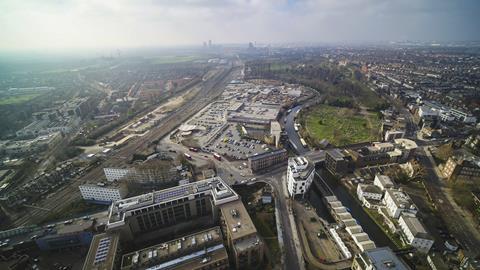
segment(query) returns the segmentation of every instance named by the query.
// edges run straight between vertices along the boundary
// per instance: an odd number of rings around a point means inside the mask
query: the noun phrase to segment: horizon
[[[62,2],[51,0],[40,3],[30,0],[20,2],[11,0],[6,0],[0,3],[0,10],[4,11],[0,17],[0,31],[3,41],[0,45],[0,51],[7,52],[45,50],[56,51],[69,50],[141,48],[146,47],[199,46],[204,42],[211,40],[216,44],[247,44],[252,41],[261,44],[280,44],[355,43],[396,42],[412,40],[425,42],[429,41],[440,42],[479,41],[480,35],[476,29],[479,24],[480,3],[473,0],[461,1],[434,0],[410,1],[395,0],[384,2],[373,0],[355,0],[341,1],[327,0],[241,1],[182,0],[171,3],[164,1],[102,1],[96,0],[82,1],[74,0]]]

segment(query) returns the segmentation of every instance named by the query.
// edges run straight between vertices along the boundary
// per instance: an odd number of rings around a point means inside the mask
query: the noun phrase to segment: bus
[[[184,155],[188,160],[192,160],[192,156],[187,153],[184,153]]]
[[[214,158],[220,161],[221,161],[221,156],[219,154],[215,153],[213,153]]]

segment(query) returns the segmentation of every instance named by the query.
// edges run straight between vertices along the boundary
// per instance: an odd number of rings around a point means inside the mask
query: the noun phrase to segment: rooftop
[[[326,151],[328,155],[330,155],[333,159],[338,160],[336,161],[342,160],[346,157],[345,156],[341,150],[337,148],[333,149],[330,149]]]
[[[280,149],[278,150],[274,150],[263,153],[256,155],[251,155],[247,157],[251,160],[256,160],[273,155],[282,154],[282,153],[286,153],[288,151],[285,149]]]
[[[194,256],[200,251],[220,245],[222,245],[223,249],[221,228],[217,226],[203,231],[180,238],[152,246],[123,255],[122,260],[122,269],[140,269],[155,266],[155,269],[163,269],[159,266],[165,265],[164,266],[181,263],[197,256]]]
[[[101,233],[103,234],[98,234],[93,237],[86,259],[82,270],[108,270],[113,269],[119,238],[117,234],[111,234]]]
[[[137,210],[159,204],[164,203],[182,198],[192,198],[197,194],[203,194],[207,196],[211,196],[215,205],[219,205],[233,201],[238,200],[239,196],[219,177],[211,178],[170,188],[141,195],[117,201],[112,204],[109,209],[109,220],[107,226],[112,227],[120,226],[124,224],[125,214],[130,211]]]
[[[400,270],[409,270],[410,268],[395,254],[393,252],[390,248],[386,247],[382,247],[366,251],[360,254],[363,259],[368,262],[373,266],[373,269],[380,270],[393,270],[391,269]]]
[[[232,240],[235,242],[236,239],[240,239],[244,237],[252,234],[256,234],[257,231],[248,213],[241,200],[237,200],[220,206],[220,209],[226,225],[226,228],[230,233]]]
[[[427,232],[424,227],[418,219],[418,218],[413,215],[403,213],[401,217],[412,234],[414,236],[419,238],[428,239],[432,239],[430,235]]]

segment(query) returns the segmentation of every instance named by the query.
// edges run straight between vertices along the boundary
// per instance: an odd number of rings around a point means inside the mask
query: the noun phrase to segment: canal
[[[345,187],[332,178],[324,177],[325,180],[332,190],[339,201],[341,201],[343,205],[349,209],[352,217],[356,219],[358,224],[362,226],[363,230],[367,233],[372,241],[374,241],[377,247],[389,246],[393,249],[397,248],[382,230],[370,217],[363,209],[362,207],[355,198],[351,196],[346,187]],[[319,216],[330,222],[335,222],[322,199],[322,195],[315,185],[312,185],[308,197],[311,205],[316,209]],[[317,179],[317,175],[315,181],[321,181]]]

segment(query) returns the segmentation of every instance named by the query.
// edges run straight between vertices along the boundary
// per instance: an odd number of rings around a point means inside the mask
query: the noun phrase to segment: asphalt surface
[[[303,155],[309,151],[309,149],[303,146],[300,140],[300,137],[297,131],[296,132],[294,128],[295,122],[295,118],[298,113],[302,108],[302,107],[303,106],[299,105],[295,107],[291,109],[291,112],[286,116],[285,129],[286,133],[287,131],[287,135],[292,146],[299,155]]]
[[[423,148],[419,147],[416,152],[418,160],[425,169],[426,173],[425,180],[425,185],[437,209],[452,235],[456,238],[465,250],[472,255],[480,254],[480,238],[477,231],[466,223],[464,218],[454,208],[446,196],[442,188],[443,184],[436,174],[434,165],[431,158],[430,159]]]

